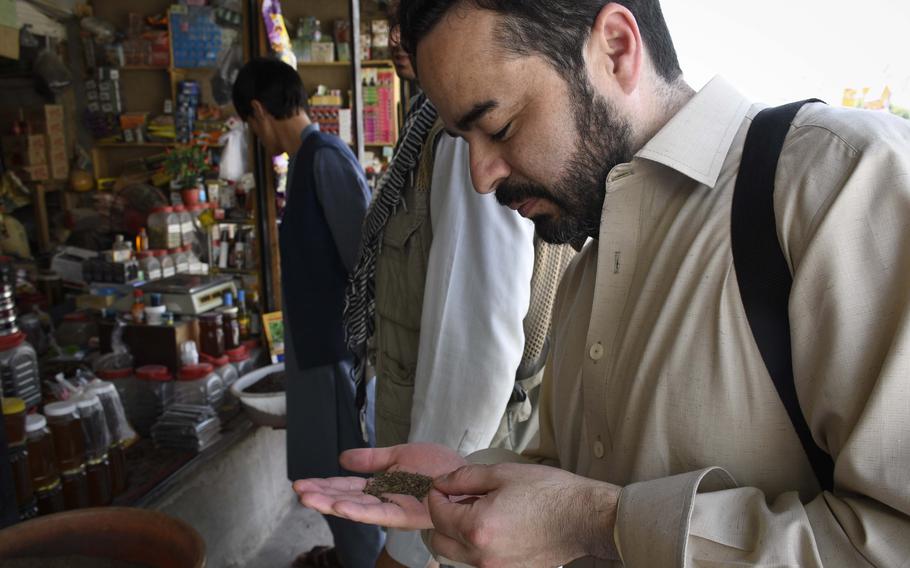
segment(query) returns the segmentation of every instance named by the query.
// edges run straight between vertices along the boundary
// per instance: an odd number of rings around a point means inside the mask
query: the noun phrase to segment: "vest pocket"
[[[383,233],[382,249],[377,260],[376,275],[376,308],[378,316],[413,330],[419,330],[421,319],[427,268],[427,261],[430,243],[425,241],[421,227],[425,219],[409,214],[395,216],[390,220]]]
[[[381,361],[377,369],[376,398],[376,422],[377,446],[393,445],[407,442],[410,429],[411,411],[413,402],[415,373],[404,368],[396,361],[387,356],[381,355]]]

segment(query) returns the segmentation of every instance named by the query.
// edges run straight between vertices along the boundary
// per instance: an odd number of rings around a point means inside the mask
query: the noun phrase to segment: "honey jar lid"
[[[26,421],[26,432],[30,433],[39,431],[45,428],[47,424],[46,418],[41,414],[28,414]]]
[[[11,415],[25,412],[26,407],[24,399],[13,397],[9,397],[7,398],[3,398],[2,403],[3,415]]]

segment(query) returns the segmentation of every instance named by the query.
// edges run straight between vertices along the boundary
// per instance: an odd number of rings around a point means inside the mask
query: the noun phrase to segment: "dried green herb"
[[[424,475],[399,471],[382,473],[370,479],[367,483],[363,492],[377,497],[384,502],[389,502],[382,494],[394,494],[409,495],[421,500],[427,496],[432,485],[433,478]]]

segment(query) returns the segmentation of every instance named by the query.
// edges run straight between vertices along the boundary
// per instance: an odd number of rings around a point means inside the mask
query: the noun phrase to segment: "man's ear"
[[[596,17],[591,36],[586,48],[586,58],[594,70],[593,82],[613,82],[624,92],[628,93],[635,89],[639,82],[644,56],[644,48],[639,28],[633,15],[625,6],[612,2],[605,5]],[[605,84],[596,86],[605,87]]]
[[[257,100],[252,100],[251,102],[252,114],[254,117],[260,120],[264,119],[267,113],[267,112],[261,102]]]

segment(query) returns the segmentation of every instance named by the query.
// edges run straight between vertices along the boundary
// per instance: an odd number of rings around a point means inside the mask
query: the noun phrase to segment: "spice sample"
[[[427,496],[432,485],[433,478],[424,475],[400,471],[382,473],[368,480],[363,492],[377,497],[384,502],[389,502],[382,494],[394,494],[409,495],[421,500]]]

